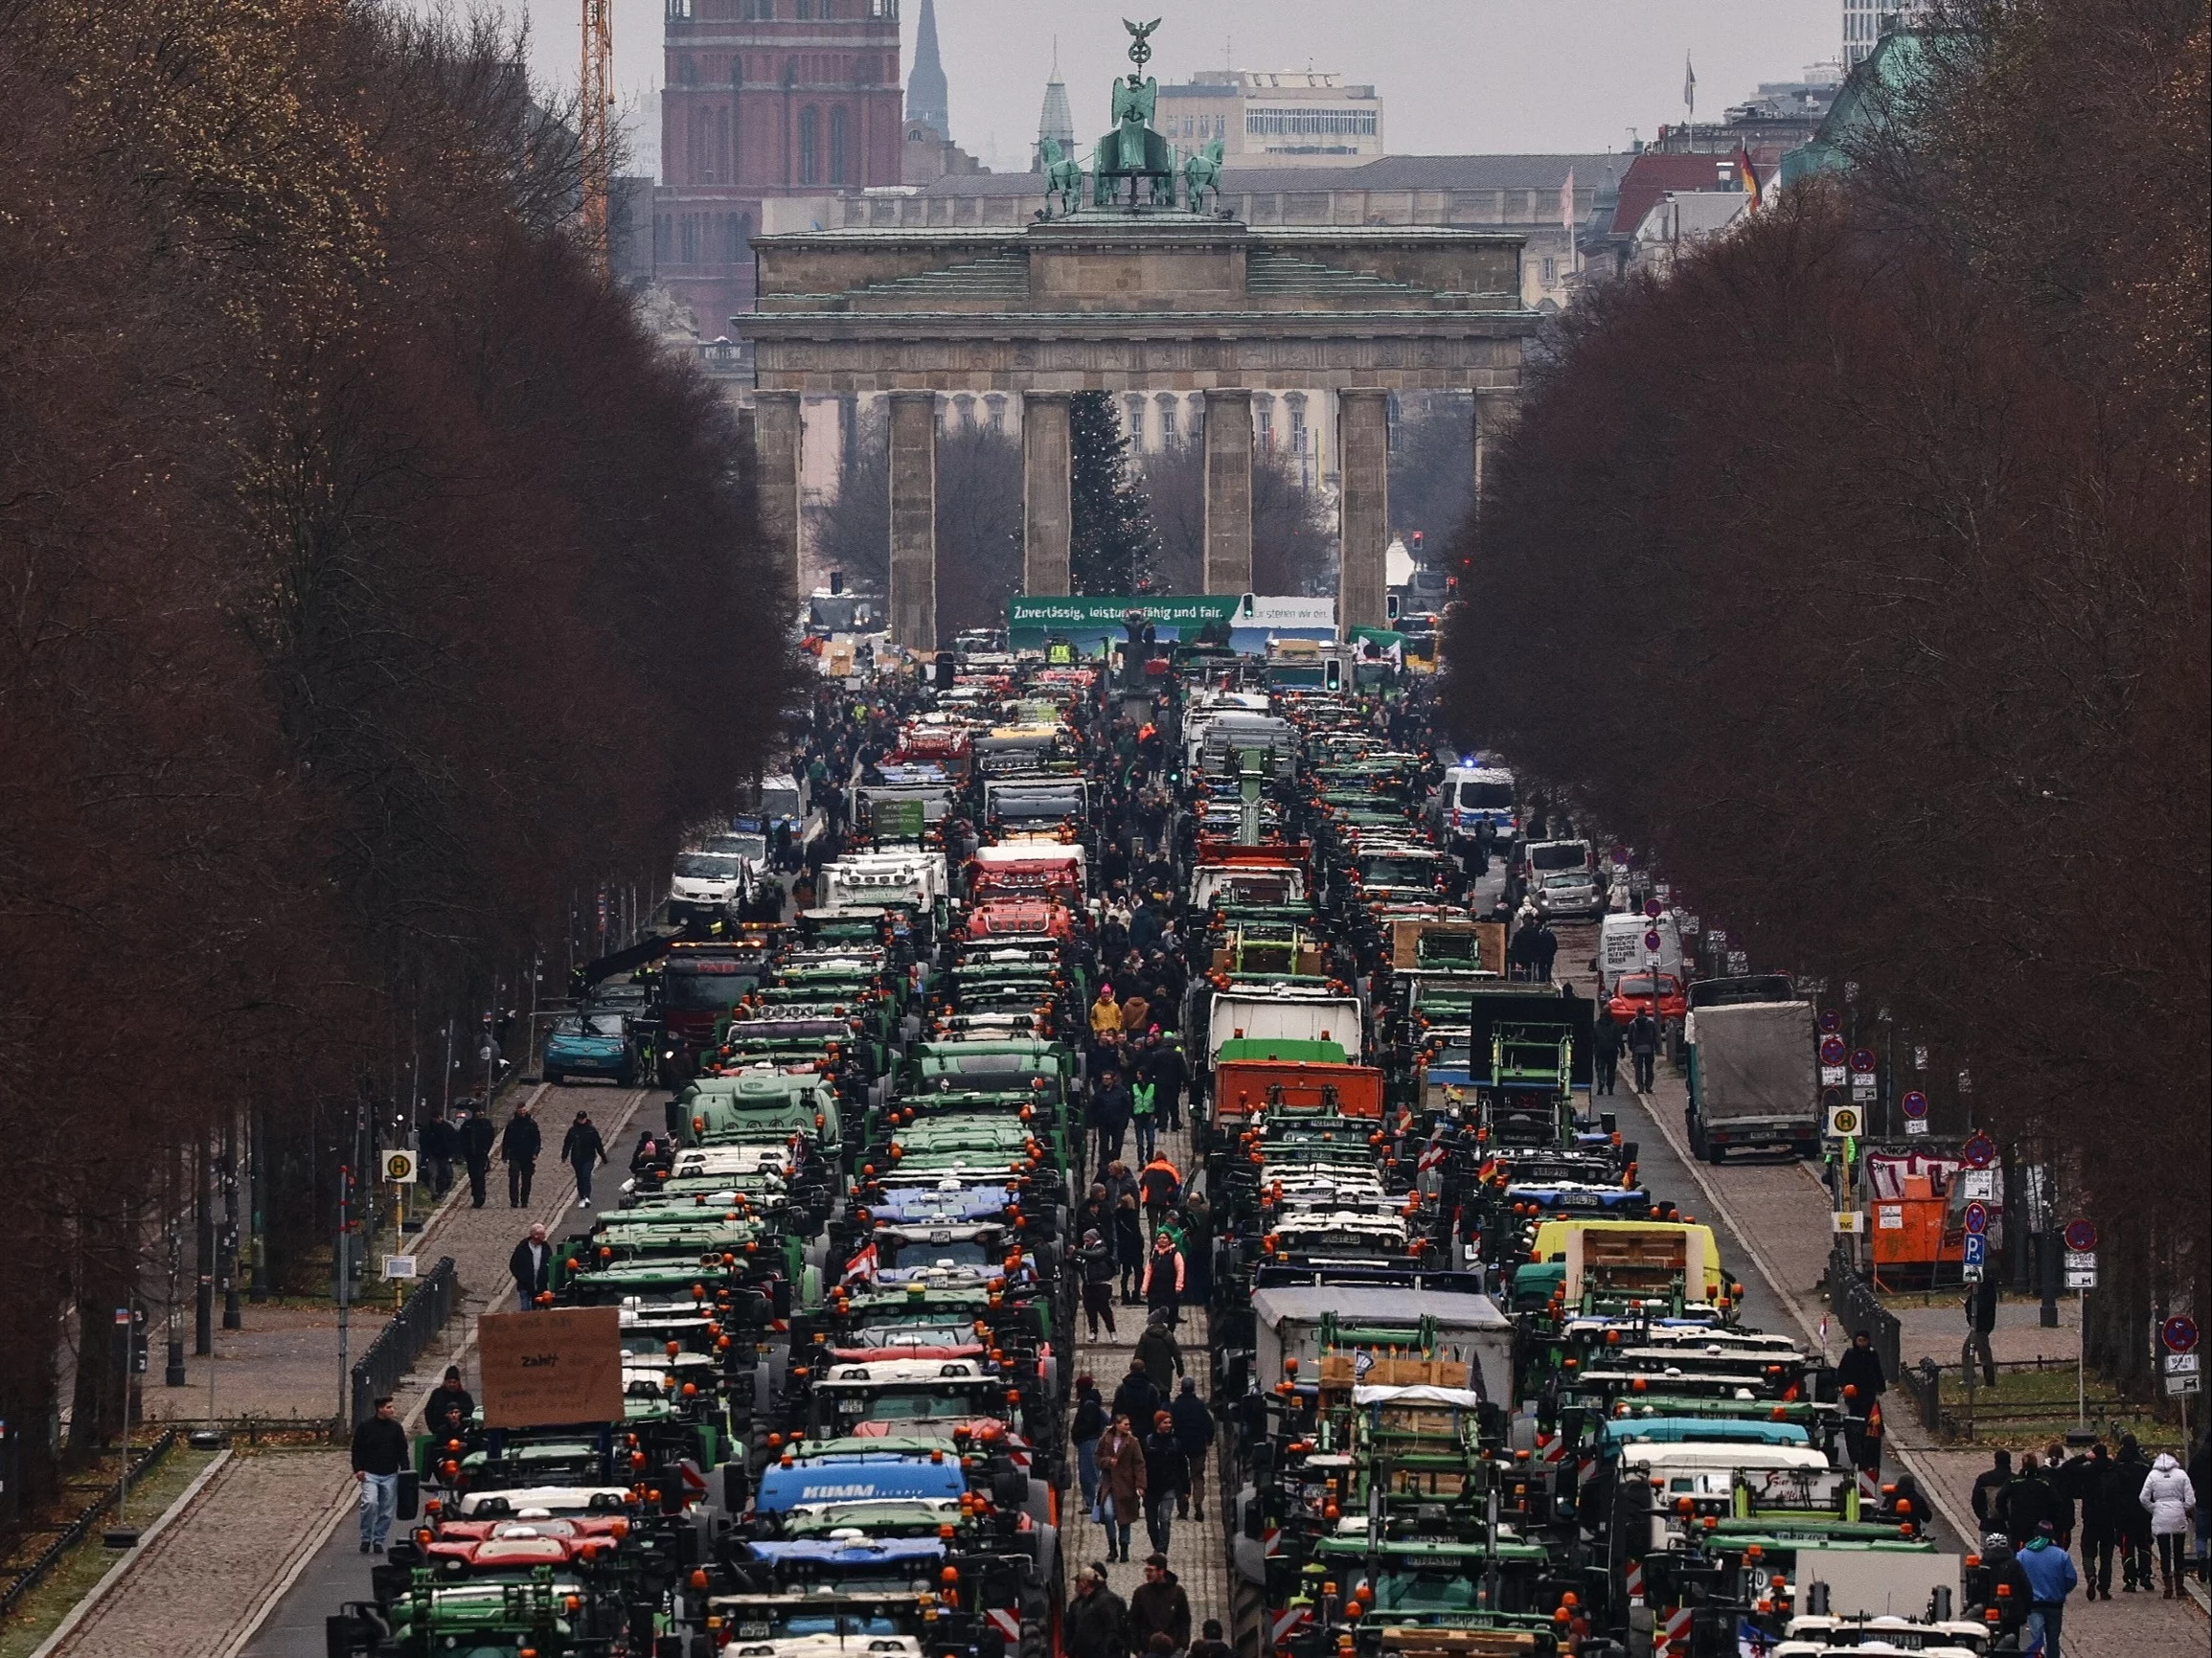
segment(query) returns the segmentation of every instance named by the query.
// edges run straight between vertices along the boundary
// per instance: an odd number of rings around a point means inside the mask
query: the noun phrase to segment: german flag
[[[1763,192],[1757,172],[1746,147],[1740,147],[1735,160],[1743,189],[1749,197],[1746,212],[1758,212],[1763,205]]]

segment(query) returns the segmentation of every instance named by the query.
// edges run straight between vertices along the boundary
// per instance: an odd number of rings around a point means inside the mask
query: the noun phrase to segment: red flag
[[[846,1264],[840,1282],[851,1283],[856,1280],[872,1282],[878,1277],[878,1256],[875,1243],[871,1240],[856,1253]]]

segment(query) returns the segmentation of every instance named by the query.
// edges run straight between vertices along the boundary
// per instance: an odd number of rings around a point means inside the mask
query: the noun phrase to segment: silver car
[[[1566,870],[1546,874],[1531,896],[1539,914],[1549,919],[1575,918],[1595,920],[1606,913],[1608,905],[1607,891],[1592,873],[1585,870]]]

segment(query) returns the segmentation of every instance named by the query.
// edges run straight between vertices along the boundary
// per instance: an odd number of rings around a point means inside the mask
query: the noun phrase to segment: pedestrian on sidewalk
[[[1145,1582],[1134,1591],[1129,1601],[1129,1623],[1130,1645],[1136,1650],[1151,1650],[1153,1636],[1165,1636],[1170,1644],[1169,1651],[1179,1652],[1189,1645],[1192,1623],[1190,1602],[1162,1550],[1152,1554],[1145,1564]]]
[[[1552,981],[1555,963],[1559,947],[1559,939],[1547,921],[1539,924],[1534,946],[1537,976],[1540,982],[1548,983]]]
[[[1141,1073],[1136,1073],[1139,1079],[1133,1080],[1129,1089],[1131,1123],[1135,1134],[1136,1153],[1141,1163],[1149,1165],[1155,1157],[1158,1124],[1156,1111],[1157,1090],[1153,1083],[1141,1079]]]
[[[2069,1554],[2056,1543],[2055,1527],[2049,1519],[2039,1520],[2035,1535],[2018,1551],[2018,1563],[2030,1587],[2030,1609],[2027,1623],[2028,1651],[2041,1651],[2044,1658],[2062,1658],[2062,1639],[2064,1602],[2080,1580]]]
[[[1084,1232],[1077,1256],[1082,1286],[1082,1304],[1087,1320],[1090,1338],[1095,1342],[1100,1339],[1100,1325],[1103,1320],[1108,1338],[1116,1335],[1113,1307],[1115,1265],[1112,1251],[1106,1246],[1098,1230],[1094,1228]]]
[[[2159,1453],[2141,1488],[2138,1500],[2148,1513],[2151,1533],[2155,1541],[2164,1599],[2179,1599],[2187,1573],[2186,1538],[2199,1498],[2188,1476],[2172,1454]]]
[[[1153,1415],[1152,1430],[1145,1440],[1147,1481],[1146,1516],[1148,1534],[1153,1549],[1163,1554],[1170,1545],[1173,1522],[1177,1510],[1186,1506],[1189,1484],[1188,1460],[1175,1435],[1172,1414],[1164,1408]]]
[[[1211,1410],[1197,1393],[1195,1378],[1184,1376],[1170,1411],[1177,1442],[1184,1451],[1187,1465],[1187,1505],[1178,1501],[1177,1516],[1204,1521],[1204,1482],[1214,1439],[1214,1423]]]
[[[1150,1040],[1144,1062],[1146,1079],[1155,1088],[1157,1115],[1170,1132],[1178,1132],[1182,1129],[1181,1103],[1186,1071],[1180,1045],[1160,1035],[1156,1031]]]
[[[2080,1546],[2082,1577],[2087,1600],[2110,1599],[2112,1554],[2120,1533],[2109,1507],[2108,1492],[2112,1466],[2107,1445],[2101,1441],[2093,1443],[2076,1477],[2081,1517]]]
[[[1601,1005],[1596,1011],[1598,1014],[1594,1037],[1595,1081],[1596,1092],[1608,1096],[1614,1096],[1622,1040],[1621,1029]]]
[[[510,1269],[516,1287],[519,1310],[532,1311],[538,1304],[538,1297],[549,1291],[551,1253],[546,1227],[539,1223],[532,1225],[526,1238],[517,1244],[510,1260]]]
[[[449,1365],[439,1387],[432,1392],[425,1409],[424,1421],[432,1427],[445,1426],[448,1411],[457,1409],[464,1423],[472,1420],[475,1413],[475,1403],[471,1395],[466,1387],[459,1367]]]
[[[1117,1073],[1110,1068],[1100,1073],[1099,1086],[1093,1090],[1089,1110],[1090,1124],[1099,1139],[1099,1165],[1103,1170],[1122,1157],[1124,1137],[1131,1118],[1133,1102],[1129,1090],[1121,1086]]]
[[[1131,1429],[1129,1418],[1117,1411],[1114,1424],[1101,1440],[1096,1453],[1103,1486],[1103,1516],[1108,1542],[1108,1559],[1128,1560],[1130,1537],[1144,1500],[1148,1470],[1143,1444]]]
[[[419,1145],[422,1161],[427,1166],[433,1199],[442,1201],[451,1188],[453,1160],[459,1148],[459,1138],[454,1125],[442,1115],[431,1111],[421,1120],[419,1129]]]
[[[1164,1229],[1155,1234],[1152,1249],[1145,1261],[1141,1292],[1148,1308],[1148,1319],[1172,1325],[1177,1320],[1179,1304],[1185,1285],[1185,1262],[1172,1233]]]
[[[1635,1092],[1648,1094],[1653,1086],[1653,1069],[1659,1047],[1659,1030],[1648,1010],[1639,1010],[1628,1032],[1627,1046],[1633,1063]]]
[[[1090,1513],[1097,1506],[1099,1478],[1096,1458],[1097,1446],[1108,1424],[1106,1407],[1092,1377],[1083,1374],[1075,1382],[1076,1407],[1069,1437],[1077,1449],[1082,1504],[1084,1513]]]
[[[542,1148],[542,1135],[527,1104],[517,1106],[501,1138],[500,1155],[507,1168],[511,1209],[529,1207],[535,1164]]]
[[[1125,1419],[1130,1423],[1151,1421],[1152,1415],[1166,1402],[1166,1397],[1152,1381],[1141,1359],[1132,1358],[1128,1373],[1119,1385],[1111,1404],[1110,1415],[1117,1420]]]
[[[464,1120],[459,1132],[461,1149],[467,1166],[471,1194],[471,1207],[481,1209],[486,1203],[489,1169],[497,1138],[497,1130],[488,1110],[478,1109],[470,1112]]]
[[[351,1446],[351,1465],[359,1489],[359,1553],[381,1555],[396,1513],[399,1474],[408,1466],[408,1440],[395,1414],[391,1397],[376,1397],[372,1417],[355,1426]]]
[[[578,1207],[587,1209],[592,1205],[592,1179],[594,1168],[607,1161],[606,1150],[602,1137],[586,1112],[580,1109],[562,1143],[561,1155],[574,1170],[579,1196]]]
[[[1978,1530],[1985,1534],[1999,1528],[1998,1497],[2014,1477],[2010,1449],[1999,1447],[1994,1453],[1993,1465],[1977,1476],[1972,1488],[1970,1500]]]
[[[2150,1518],[2139,1498],[2151,1469],[2133,1435],[2123,1435],[2120,1441],[2107,1488],[2107,1503],[2118,1532],[2123,1576],[2123,1592],[2151,1589],[2153,1581],[2150,1559]]]
[[[1184,1361],[1174,1335],[1166,1322],[1155,1312],[1150,1319],[1136,1345],[1134,1362],[1142,1367],[1162,1399],[1166,1398],[1175,1377],[1184,1373]]]
[[[1121,1301],[1126,1306],[1140,1306],[1138,1288],[1146,1269],[1147,1259],[1141,1214],[1134,1191],[1127,1191],[1120,1195],[1113,1215],[1113,1252],[1119,1274]]]
[[[1129,1650],[1127,1631],[1128,1606],[1107,1585],[1105,1563],[1093,1562],[1077,1575],[1074,1595],[1068,1606],[1066,1643],[1069,1658],[1127,1658]]]
[[[1983,1372],[1983,1385],[1992,1389],[1998,1385],[1995,1364],[1990,1339],[1996,1318],[2001,1292],[1996,1279],[1993,1273],[1976,1283],[1968,1285],[1964,1303],[1968,1323],[1968,1332],[1961,1353],[1962,1381],[1971,1387],[1973,1369],[1977,1357]]]

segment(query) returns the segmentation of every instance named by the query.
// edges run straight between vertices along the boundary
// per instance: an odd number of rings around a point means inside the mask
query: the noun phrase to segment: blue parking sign
[[[1986,1248],[1986,1236],[1979,1234],[1968,1234],[1964,1240],[1964,1264],[1979,1267],[1985,1263]]]

